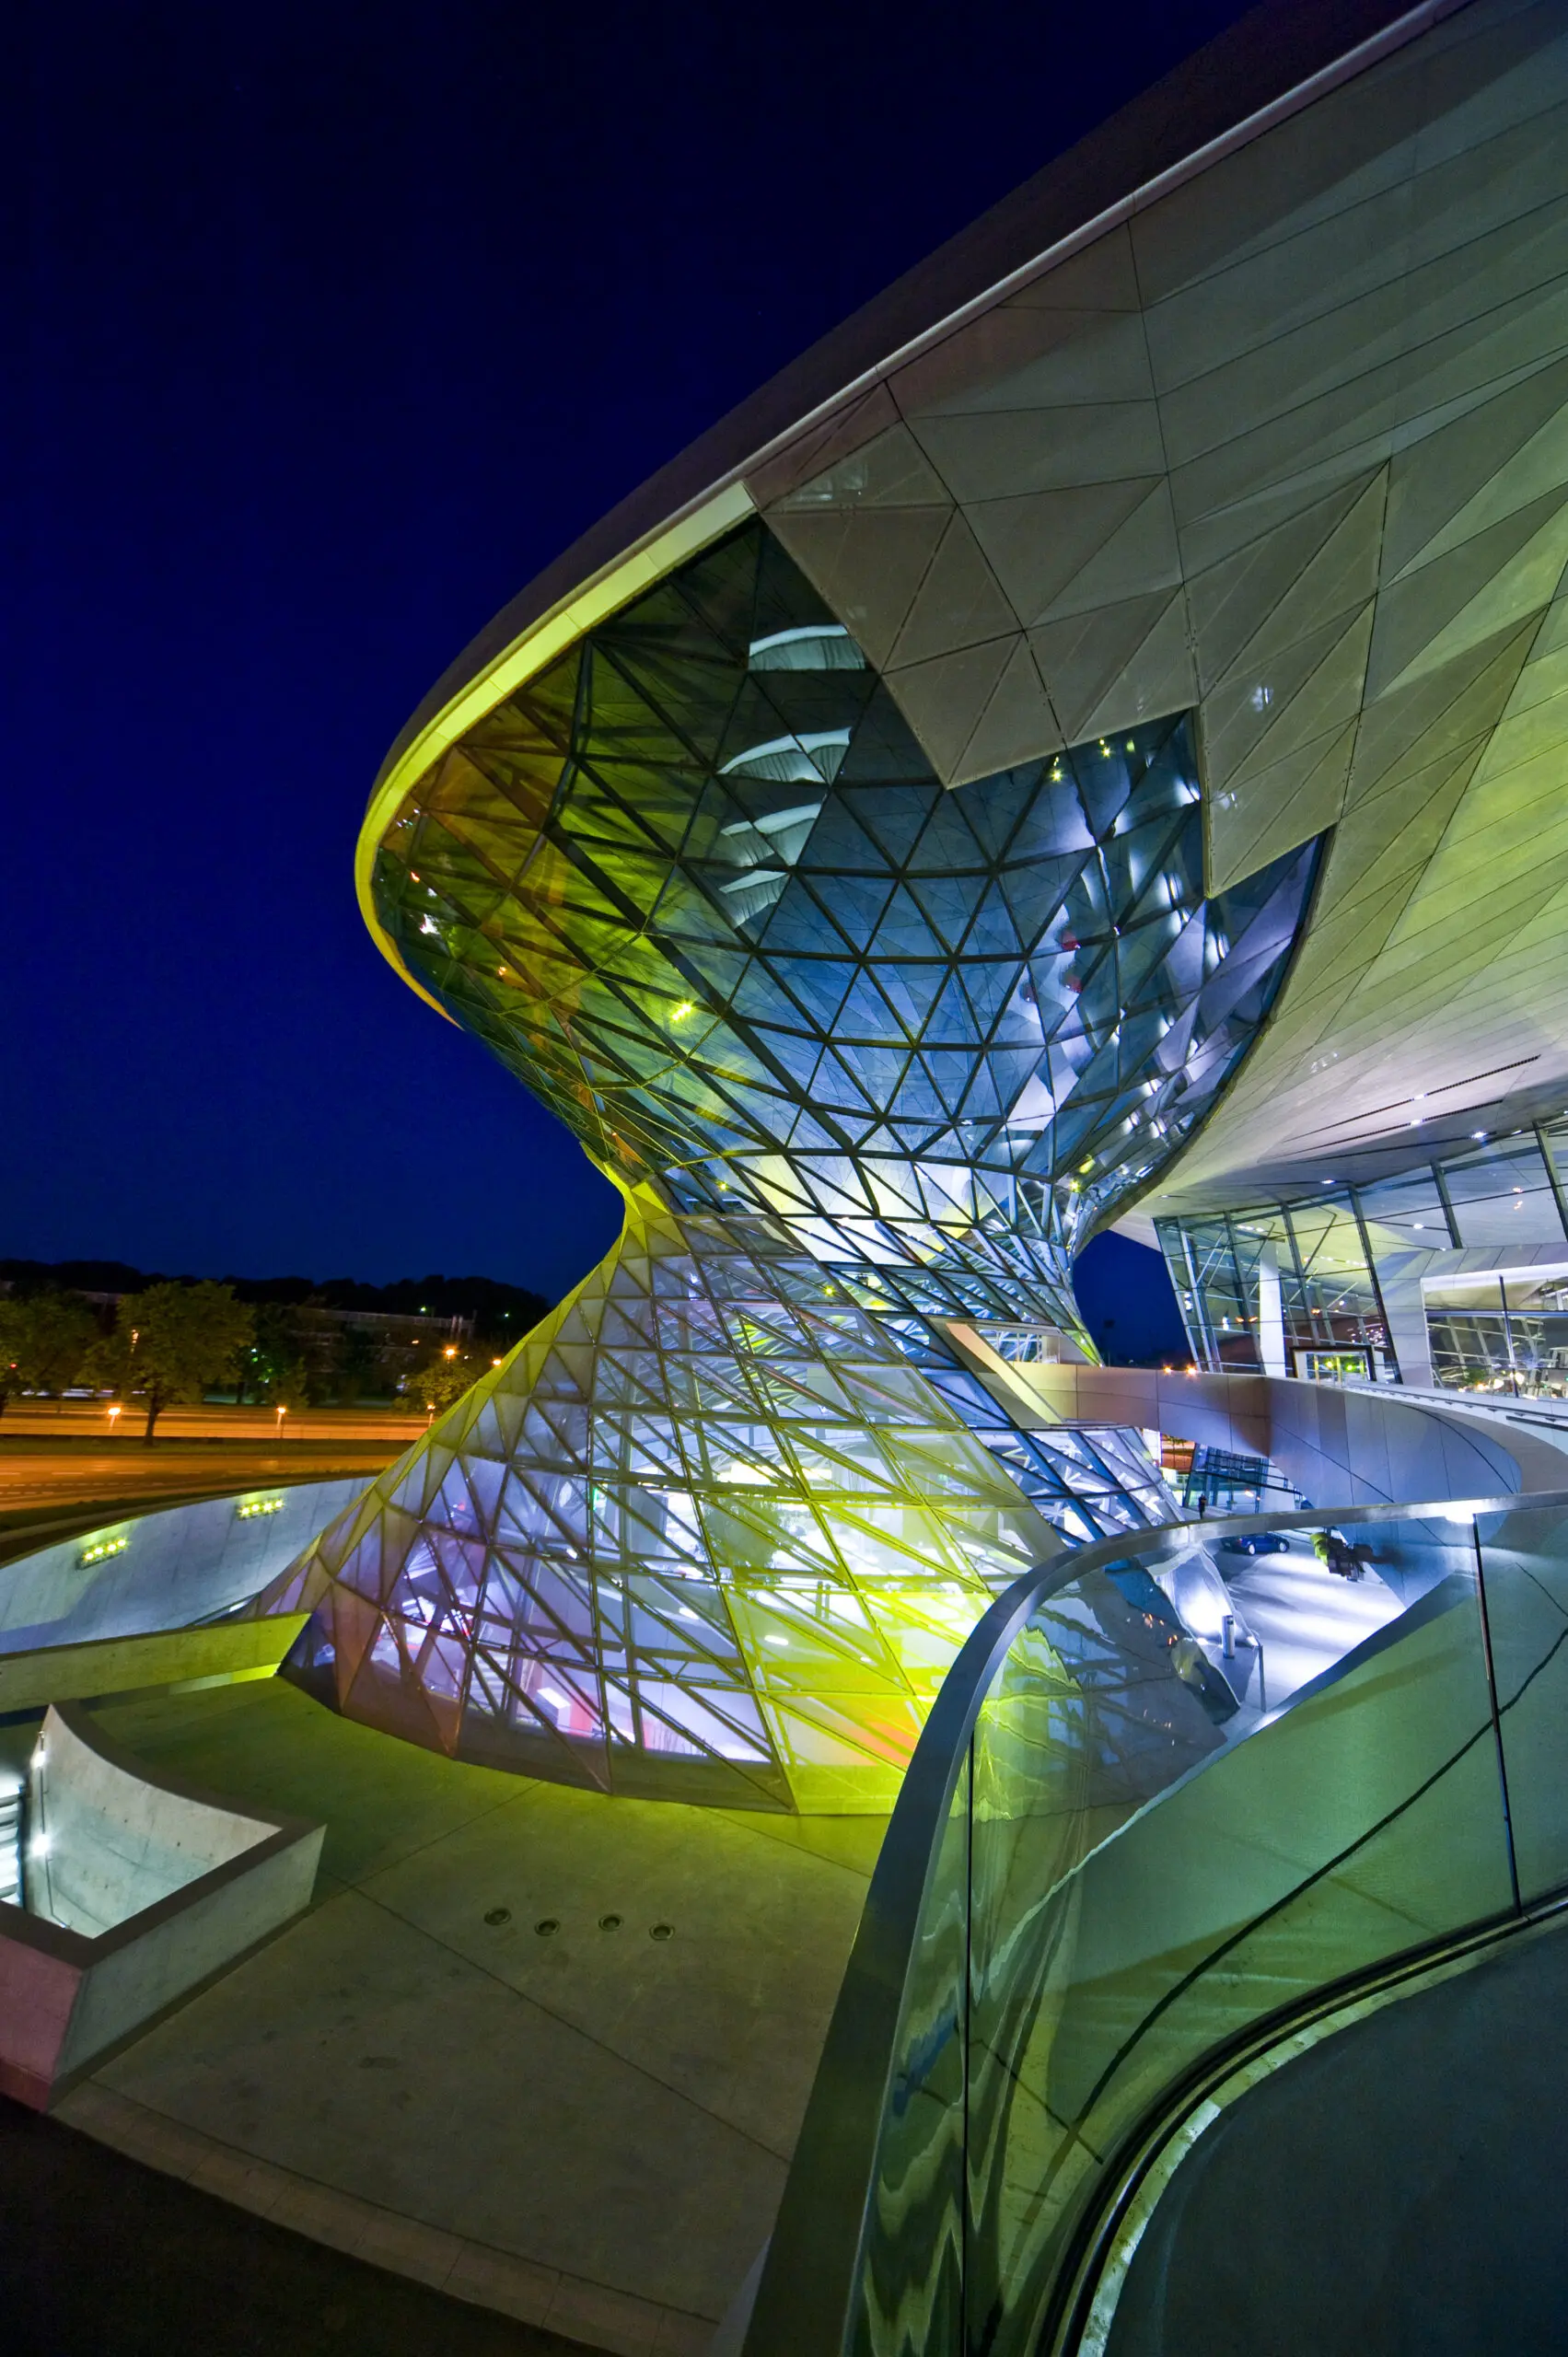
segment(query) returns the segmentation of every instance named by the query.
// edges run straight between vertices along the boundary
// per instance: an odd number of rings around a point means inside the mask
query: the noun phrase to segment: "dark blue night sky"
[[[1241,12],[1219,0],[1121,0],[1100,10],[810,0],[788,9],[343,6],[98,5],[30,0],[9,55],[6,444],[20,459],[6,573],[6,1009],[0,1033],[0,1254],[112,1257],[166,1270],[394,1276],[473,1269],[558,1295],[609,1245],[618,1207],[569,1138],[495,1065],[399,984],[363,933],[351,889],[351,852],[370,779],[401,722],[476,628],[598,515],[821,332]],[[1114,1356],[1135,1355],[1149,1266],[1112,1246],[1103,1261]]]

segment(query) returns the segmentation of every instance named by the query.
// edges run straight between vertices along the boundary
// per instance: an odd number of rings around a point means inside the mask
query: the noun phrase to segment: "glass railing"
[[[1205,1524],[1096,1545],[1014,1585],[974,1631],[938,1697],[892,1820],[827,2043],[744,2346],[747,2357],[1016,2357],[1075,2347],[1071,2290],[1099,2204],[1174,2094],[1203,2069],[1371,1970],[1527,1910],[1568,1882],[1568,1492],[1475,1506],[1449,1504]]]

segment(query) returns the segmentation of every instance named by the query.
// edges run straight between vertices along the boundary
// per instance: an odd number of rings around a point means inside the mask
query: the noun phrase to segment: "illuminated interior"
[[[1022,1430],[950,1341],[948,1320],[1045,1328],[1087,1356],[1070,1285],[1071,1255],[1191,1132],[1255,1037],[1284,971],[1316,872],[1317,846],[1301,845],[1221,896],[1204,894],[1202,793],[1188,721],[1179,714],[947,789],[857,642],[760,520],[732,530],[566,648],[448,743],[386,817],[371,877],[379,927],[409,976],[563,1119],[627,1195],[625,1230],[601,1268],[307,1555],[272,1600],[317,1608],[292,1671],[345,1712],[465,1756],[626,1791],[833,1811],[887,1807],[940,1678],[991,1593],[1055,1546],[1169,1518],[1174,1502],[1137,1434],[1109,1428]]]

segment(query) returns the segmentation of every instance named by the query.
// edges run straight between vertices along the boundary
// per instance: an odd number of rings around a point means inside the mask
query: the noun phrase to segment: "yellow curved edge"
[[[363,918],[378,949],[409,987],[446,1019],[451,1020],[434,995],[410,973],[375,911],[372,886],[375,857],[383,837],[414,780],[469,728],[589,630],[656,583],[678,564],[754,513],[756,505],[743,482],[730,484],[594,577],[586,586],[540,618],[470,681],[419,732],[374,787],[355,850],[355,889]]]

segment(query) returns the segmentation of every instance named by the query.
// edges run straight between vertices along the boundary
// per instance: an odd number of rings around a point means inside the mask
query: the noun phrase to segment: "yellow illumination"
[[[394,750],[373,789],[355,852],[355,885],[362,915],[378,948],[412,991],[449,1021],[436,997],[411,974],[376,911],[373,891],[374,864],[380,844],[412,784],[471,726],[586,633],[685,561],[755,512],[755,504],[744,484],[736,482],[700,504],[679,519],[606,567],[587,584],[539,617]]]
[[[119,1555],[128,1549],[131,1540],[125,1536],[119,1537],[98,1542],[85,1550],[79,1559],[79,1563],[85,1567]]]

